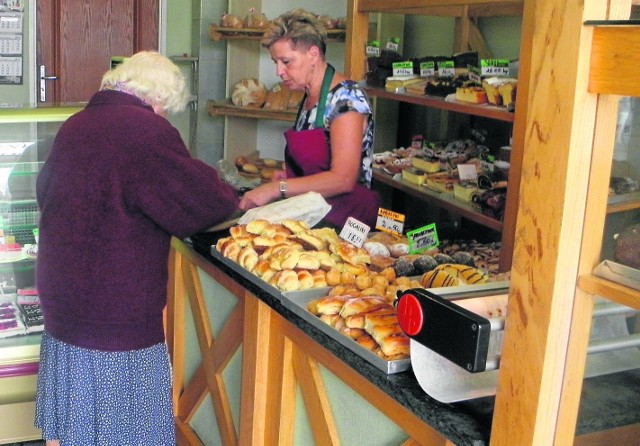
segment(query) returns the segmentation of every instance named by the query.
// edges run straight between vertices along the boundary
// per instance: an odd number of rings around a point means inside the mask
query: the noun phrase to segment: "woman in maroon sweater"
[[[215,169],[191,157],[178,132],[163,116],[184,109],[188,99],[185,81],[178,67],[157,52],[140,52],[104,75],[100,91],[93,96],[84,110],[69,118],[60,129],[37,182],[37,196],[41,212],[36,278],[45,320],[37,395],[36,426],[41,427],[48,445],[175,445],[171,391],[171,372],[163,330],[162,311],[166,304],[169,245],[171,236],[185,237],[222,221],[238,207],[237,191],[221,181]]]

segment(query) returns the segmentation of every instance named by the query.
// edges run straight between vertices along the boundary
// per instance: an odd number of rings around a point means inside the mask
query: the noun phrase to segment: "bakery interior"
[[[188,110],[171,118],[193,155],[218,168],[242,188],[262,183],[283,159],[283,133],[292,123],[298,98],[273,94],[278,82],[269,56],[258,44],[262,22],[298,6],[321,15],[329,28],[328,61],[365,86],[375,109],[374,187],[383,198],[379,221],[400,223],[401,232],[375,227],[358,246],[346,242],[338,231],[310,226],[299,217],[273,217],[269,209],[250,221],[241,215],[206,232],[172,243],[166,330],[174,371],[174,397],[178,445],[284,444],[467,445],[640,445],[640,147],[640,85],[635,67],[640,61],[640,3],[636,0],[581,1],[481,0],[400,0],[254,1],[160,0],[158,50],[176,60],[190,81],[194,98]],[[0,47],[0,103],[0,141],[4,167],[0,176],[6,246],[20,245],[17,253],[0,254],[1,304],[36,311],[33,275],[37,253],[37,209],[33,195],[36,175],[58,127],[83,104],[41,104],[36,63],[36,1],[2,1],[0,19],[13,23],[18,11],[20,29],[0,29],[5,48]],[[32,425],[41,320],[24,319],[0,338],[0,444],[29,444],[41,435]],[[484,74],[473,90],[423,73],[437,60],[451,61],[458,68],[498,60],[498,74]],[[422,235],[435,223],[437,245],[418,250],[406,233]],[[414,75],[394,75],[392,62],[413,61]],[[277,236],[292,242],[297,248],[268,255]],[[458,165],[475,166],[475,174],[463,181]],[[404,337],[396,346],[384,332],[392,327]],[[261,104],[246,103],[258,90]],[[104,61],[105,70],[124,53]],[[474,334],[461,333],[471,322]]]

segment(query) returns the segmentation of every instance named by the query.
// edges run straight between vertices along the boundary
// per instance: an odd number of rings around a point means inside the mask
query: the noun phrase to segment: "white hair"
[[[177,65],[169,59],[157,52],[151,51],[143,51],[135,54],[104,74],[100,88],[102,90],[113,89],[127,92],[134,95],[153,107],[158,109],[164,113],[176,113],[184,110],[189,100],[189,94],[184,76]]]

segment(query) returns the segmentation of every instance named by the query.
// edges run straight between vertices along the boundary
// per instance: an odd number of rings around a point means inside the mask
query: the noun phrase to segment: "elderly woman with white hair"
[[[163,312],[167,299],[168,256],[171,236],[185,237],[219,223],[236,210],[239,200],[235,189],[221,181],[215,169],[191,156],[177,131],[163,116],[185,108],[188,98],[185,79],[176,65],[157,52],[139,52],[104,75],[101,87],[83,110],[68,119],[58,131],[50,153],[37,179],[37,197],[41,212],[36,280],[45,319],[37,392],[36,423],[48,445],[175,445],[170,366],[163,328]]]

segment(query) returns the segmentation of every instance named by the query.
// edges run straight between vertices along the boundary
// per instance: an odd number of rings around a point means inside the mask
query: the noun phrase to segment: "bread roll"
[[[394,334],[376,341],[380,347],[380,349],[385,356],[390,357],[396,357],[396,358],[400,355],[405,356],[409,356],[410,352],[410,342],[408,337],[403,333],[397,333],[399,334]]]
[[[396,311],[383,311],[368,313],[365,314],[365,319],[363,327],[367,332],[370,332],[374,326],[379,325],[381,326],[388,325],[398,324],[398,320]]]
[[[320,288],[327,287],[328,285],[326,281],[326,273],[323,269],[318,269],[310,272],[313,278],[314,282],[314,288]]]
[[[338,331],[342,334],[350,338],[355,340],[362,336],[366,334],[366,333],[363,329],[359,328],[354,328],[346,326],[344,326]]]
[[[409,253],[409,249],[408,244],[404,243],[397,243],[390,246],[389,245],[389,250],[392,257],[398,258]]]
[[[269,221],[262,219],[259,219],[251,221],[250,222],[246,224],[246,231],[252,234],[259,235],[261,235],[265,228],[271,224]]]
[[[380,296],[368,296],[366,297],[359,297],[348,299],[344,304],[340,312],[342,317],[347,317],[351,315],[368,311],[381,304],[387,304],[386,300]]]
[[[244,224],[239,224],[241,225],[236,225],[229,228],[230,235],[235,239],[236,238],[241,236],[245,236],[249,234],[246,229],[246,225]]]
[[[370,351],[374,351],[378,346],[377,342],[369,335],[367,334],[357,338],[356,341],[359,345]]]
[[[318,259],[321,268],[327,271],[336,266],[336,261],[332,258],[330,253],[324,249],[319,251],[307,251],[306,254],[314,257]]]
[[[312,307],[308,306],[309,311],[316,315],[329,314],[338,314],[346,302],[350,298],[347,296],[325,296],[313,301]]]
[[[306,231],[301,231],[294,234],[291,238],[296,241],[302,244],[303,247],[308,250],[320,250],[324,249],[325,245],[321,239]]]
[[[288,269],[277,271],[270,281],[270,284],[282,291],[293,291],[299,289],[299,285],[298,276],[296,272],[292,270]]]
[[[341,283],[341,272],[339,271],[335,268],[332,268],[327,271],[326,276],[326,281],[329,286],[333,286],[338,285]]]
[[[298,270],[297,272],[298,278],[299,290],[306,290],[314,287],[314,279],[309,271],[305,270]]]
[[[221,238],[217,241],[215,246],[217,251],[222,252],[223,247],[225,243],[229,241],[233,241],[233,237],[228,236],[230,237],[225,237]]]
[[[330,250],[346,262],[353,265],[362,265],[370,263],[370,254],[363,248],[359,248],[352,244],[345,241],[340,241],[330,246]]]
[[[364,312],[359,313],[344,317],[345,321],[345,326],[353,328],[365,328],[367,317],[371,315],[381,315],[390,314],[395,316],[395,309],[390,304],[385,303],[374,307]],[[396,320],[397,323],[397,317]]]
[[[383,244],[379,242],[372,242],[371,241],[363,243],[363,248],[372,256],[383,256],[388,257],[391,255],[389,249]]]
[[[284,226],[290,230],[293,234],[296,234],[305,231],[309,229],[308,225],[304,222],[297,220],[290,219],[286,219],[281,222],[283,226]]]
[[[264,165],[267,167],[276,168],[280,166],[280,162],[274,159],[270,158],[265,158],[263,161]]]
[[[276,271],[270,268],[269,261],[264,259],[260,259],[256,264],[252,272],[265,281],[269,282],[274,275]]]
[[[251,272],[253,271],[255,267],[258,262],[258,255],[256,251],[250,246],[246,246],[241,249],[238,255],[238,259],[237,261],[242,267]]]
[[[323,314],[319,316],[320,320],[330,326],[334,328],[339,327],[340,329],[343,325],[342,322],[342,318],[337,314]]]
[[[242,171],[246,173],[256,174],[259,173],[259,169],[258,168],[255,164],[248,162],[242,166]]]
[[[284,236],[286,239],[291,233],[289,230],[280,224],[274,223],[269,223],[263,228],[260,235],[267,237],[275,238],[278,235]],[[284,241],[284,239],[281,240]]]
[[[265,84],[260,80],[253,78],[244,78],[235,84],[231,93],[231,100],[234,105],[245,107],[255,107],[257,108],[262,107],[266,99],[267,91]]]
[[[320,268],[320,261],[315,257],[311,255],[306,252],[302,252],[298,260],[296,267],[307,270],[316,270]]]

